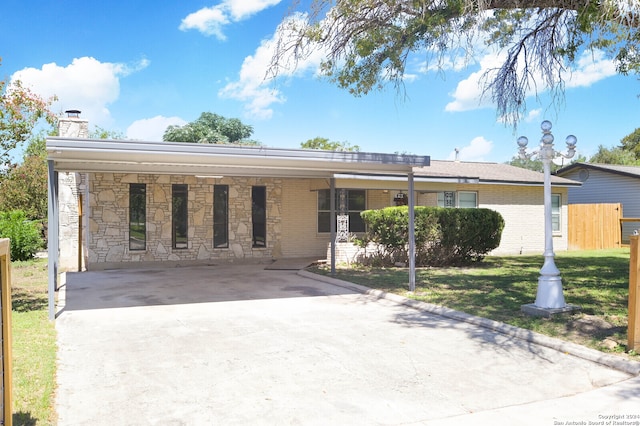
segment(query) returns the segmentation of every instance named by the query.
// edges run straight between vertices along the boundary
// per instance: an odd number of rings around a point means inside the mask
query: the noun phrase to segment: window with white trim
[[[561,233],[561,194],[551,194],[551,213],[552,231],[555,233]]]
[[[477,192],[467,191],[443,191],[437,193],[437,204],[439,207],[456,208],[478,208],[478,201]]]

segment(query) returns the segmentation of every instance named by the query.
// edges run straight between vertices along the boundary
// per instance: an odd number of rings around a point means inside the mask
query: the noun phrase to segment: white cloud
[[[219,96],[245,102],[245,112],[249,117],[261,119],[270,119],[273,113],[271,106],[276,103],[283,103],[285,99],[284,95],[277,89],[269,86],[273,83],[273,79],[267,75],[279,42],[285,42],[292,33],[287,29],[304,19],[303,15],[293,15],[279,25],[271,39],[263,40],[260,45],[252,55],[245,58],[241,67],[238,80],[229,83],[218,92]],[[284,78],[302,75],[309,72],[317,73],[323,52],[316,48],[309,57],[303,60],[297,61],[292,56],[279,58],[279,62],[283,67],[278,70],[278,78]]]
[[[484,156],[489,154],[493,148],[493,142],[486,140],[483,136],[478,136],[473,139],[470,144],[459,149],[458,159],[461,161],[484,161]],[[456,155],[455,150],[448,155],[448,160],[455,160]]]
[[[542,114],[542,109],[535,109],[528,112],[527,115],[524,120],[525,122],[530,123],[540,118]]]
[[[222,32],[222,27],[230,23],[228,18],[220,7],[216,7],[210,8],[206,7],[190,14],[183,19],[179,27],[180,30],[185,31],[192,29],[195,29],[208,36],[213,35],[221,40],[225,40],[226,38]]]
[[[584,52],[577,62],[577,69],[570,73],[566,83],[566,88],[584,87],[588,87],[601,80],[616,75],[616,67],[613,61],[605,58],[604,52],[597,50],[592,52]]]
[[[112,123],[110,112],[108,106],[118,99],[120,91],[120,78],[141,70],[149,66],[149,61],[144,59],[132,65],[117,63],[101,62],[91,57],[75,58],[68,66],[60,66],[55,63],[44,64],[41,69],[28,68],[15,72],[11,77],[11,81],[19,80],[34,92],[45,98],[56,95],[59,99],[53,104],[52,109],[55,113],[61,113],[69,109],[78,109],[82,111],[82,118],[89,120],[91,124],[108,128]]]
[[[459,82],[455,90],[451,95],[454,99],[445,106],[445,111],[456,112],[472,110],[488,107],[492,104],[486,96],[482,99],[483,89],[481,82],[482,77],[487,70],[497,68],[505,57],[496,53],[485,55],[480,61],[480,70],[472,73],[465,79]]]
[[[205,7],[197,11],[190,14],[182,20],[179,29],[183,31],[194,29],[208,36],[212,35],[221,40],[227,39],[222,30],[226,25],[246,19],[263,10],[278,4],[282,0],[225,0],[220,3],[211,7]]]
[[[445,106],[445,110],[453,112],[466,111],[484,108],[492,105],[491,100],[485,96],[486,99],[481,99],[482,93],[481,77],[489,70],[499,67],[505,59],[505,54],[488,53],[480,61],[480,69],[459,82],[455,90],[451,95],[454,99]],[[574,68],[563,73],[566,88],[588,87],[599,81],[612,76],[616,74],[615,64],[610,59],[606,59],[605,54],[601,51],[594,51],[584,52],[576,63]],[[532,81],[543,82],[542,76],[536,72],[530,85],[531,89],[527,96],[534,96],[536,87],[540,93],[548,88],[541,86],[537,86]]]
[[[126,129],[126,137],[133,140],[152,141],[162,141],[163,136],[165,131],[168,126],[173,125],[183,126],[188,122],[179,117],[172,117],[156,116],[152,118],[136,120]]]

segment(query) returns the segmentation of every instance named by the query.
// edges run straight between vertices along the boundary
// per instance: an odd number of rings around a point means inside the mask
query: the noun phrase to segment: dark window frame
[[[172,245],[173,249],[188,249],[188,184],[172,184]]]
[[[267,238],[266,197],[267,197],[266,190],[266,186],[252,186],[251,194],[252,200],[252,248],[266,248],[267,244]]]
[[[130,183],[129,188],[129,251],[142,251],[146,250],[146,184],[142,183]]]
[[[229,204],[228,200],[229,194],[229,185],[214,185],[213,204],[213,224],[214,228],[213,243],[214,249],[219,248],[229,248]]]
[[[349,217],[349,232],[354,233],[363,233],[367,231],[365,225],[360,215],[362,211],[366,210],[367,206],[367,190],[363,189],[346,189],[347,213]],[[330,189],[322,189],[318,190],[317,201],[317,233],[322,234],[330,233]],[[356,202],[352,197],[363,195],[363,204],[362,209],[358,208],[353,208],[352,204]],[[339,214],[339,205],[340,189],[336,189],[336,214]],[[325,203],[325,207],[320,205]],[[323,203],[320,202],[323,197]],[[355,225],[356,229],[351,225]]]

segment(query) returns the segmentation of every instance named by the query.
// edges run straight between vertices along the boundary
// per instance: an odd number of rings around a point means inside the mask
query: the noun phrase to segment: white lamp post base
[[[534,304],[526,304],[521,306],[521,311],[527,315],[544,317],[549,318],[555,315],[560,314],[568,313],[581,310],[581,307],[576,305],[566,305],[562,308],[543,308],[539,307]]]
[[[575,305],[567,305],[563,296],[562,281],[558,271],[553,262],[553,258],[546,258],[545,265],[542,269],[538,282],[537,293],[535,303],[521,306],[521,311],[529,315],[535,316],[550,317],[554,315],[576,311],[580,311],[582,307]]]

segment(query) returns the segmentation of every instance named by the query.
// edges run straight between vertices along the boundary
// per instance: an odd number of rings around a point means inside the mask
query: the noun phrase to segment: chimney
[[[78,110],[68,110],[64,112],[68,115],[65,117],[60,117],[58,120],[58,133],[60,137],[77,138],[89,138],[88,124],[88,120],[84,120],[79,117],[81,112]]]

